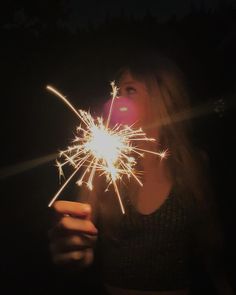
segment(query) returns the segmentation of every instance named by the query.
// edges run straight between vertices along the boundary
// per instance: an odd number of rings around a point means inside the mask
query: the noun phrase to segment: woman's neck
[[[166,159],[162,159],[157,156],[153,156],[152,154],[147,154],[142,160],[141,167],[142,165],[143,175],[143,181],[146,182],[149,180],[150,181],[160,181],[164,179],[169,179],[171,178],[169,168],[167,164],[167,160]]]

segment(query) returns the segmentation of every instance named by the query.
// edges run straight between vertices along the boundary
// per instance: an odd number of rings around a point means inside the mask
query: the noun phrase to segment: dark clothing
[[[118,207],[114,208],[114,196],[104,196],[105,200],[100,200],[99,229],[100,233],[98,243],[99,268],[101,272],[102,280],[107,284],[126,289],[151,290],[174,290],[188,288],[191,283],[191,273],[190,269],[191,261],[191,231],[194,220],[193,209],[193,202],[190,198],[188,203],[180,197],[174,188],[161,206],[154,212],[148,215],[140,214],[135,208],[129,200],[127,196],[123,197],[126,212],[123,216]]]

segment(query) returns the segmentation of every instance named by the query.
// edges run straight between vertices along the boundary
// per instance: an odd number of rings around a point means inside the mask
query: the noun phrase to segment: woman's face
[[[125,72],[122,76],[119,85],[119,96],[126,97],[130,99],[132,103],[134,103],[138,113],[138,125],[142,126],[145,130],[145,127],[152,122],[153,117],[152,113],[151,102],[151,98],[148,92],[148,91],[147,87],[145,83],[134,78],[129,72]]]

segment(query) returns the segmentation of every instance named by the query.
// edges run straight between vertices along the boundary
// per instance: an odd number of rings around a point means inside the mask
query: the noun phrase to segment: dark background
[[[121,1],[112,4],[108,1],[88,1],[82,5],[79,1],[9,1],[1,8],[1,134],[0,172],[1,180],[1,234],[1,286],[6,294],[15,294],[20,291],[30,294],[55,294],[61,291],[72,292],[73,288],[80,290],[88,281],[90,285],[95,285],[95,276],[83,277],[55,268],[50,260],[48,245],[47,232],[50,227],[51,213],[47,206],[49,201],[58,188],[57,170],[52,161],[19,173],[24,162],[56,152],[60,149],[66,147],[73,136],[74,127],[78,124],[77,119],[58,99],[45,90],[46,85],[51,84],[61,90],[77,108],[97,110],[108,97],[110,92],[109,82],[113,79],[114,72],[122,63],[127,53],[146,48],[158,50],[175,60],[185,73],[188,84],[194,94],[192,101],[193,105],[207,104],[210,111],[194,120],[196,136],[200,146],[208,152],[214,188],[225,236],[225,259],[230,282],[235,287],[235,217],[234,167],[235,136],[236,54],[236,10],[234,1],[168,1],[127,2]],[[75,189],[72,184],[63,196],[68,199]]]

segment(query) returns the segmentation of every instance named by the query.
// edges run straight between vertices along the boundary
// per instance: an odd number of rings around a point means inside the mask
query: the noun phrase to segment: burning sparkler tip
[[[168,149],[165,150],[160,153],[160,157],[162,159],[160,160],[165,159],[169,156],[169,152]]]
[[[81,124],[76,129],[76,134],[73,143],[77,142],[59,153],[59,157],[64,159],[64,162],[56,161],[60,176],[63,176],[63,169],[64,165],[71,165],[75,170],[65,182],[49,204],[49,208],[52,205],[62,191],[70,181],[78,172],[81,168],[86,167],[80,179],[76,183],[81,187],[85,182],[89,190],[93,191],[93,182],[96,172],[105,175],[108,185],[106,192],[112,183],[119,201],[122,213],[125,213],[118,187],[118,180],[122,181],[123,177],[132,178],[136,180],[139,185],[144,186],[137,175],[142,173],[137,172],[134,168],[137,163],[136,157],[132,156],[135,154],[140,157],[144,157],[145,153],[150,153],[155,155],[159,155],[161,159],[166,157],[166,151],[159,153],[141,149],[137,146],[133,144],[139,141],[156,141],[152,138],[148,138],[142,128],[136,129],[133,128],[134,124],[128,125],[117,124],[112,128],[109,127],[114,100],[117,98],[118,88],[113,80],[111,83],[112,91],[112,101],[107,120],[105,125],[102,117],[94,118],[91,113],[83,110],[76,110],[70,102],[64,96],[48,84],[46,88],[61,98],[64,102],[77,116],[81,120]]]

